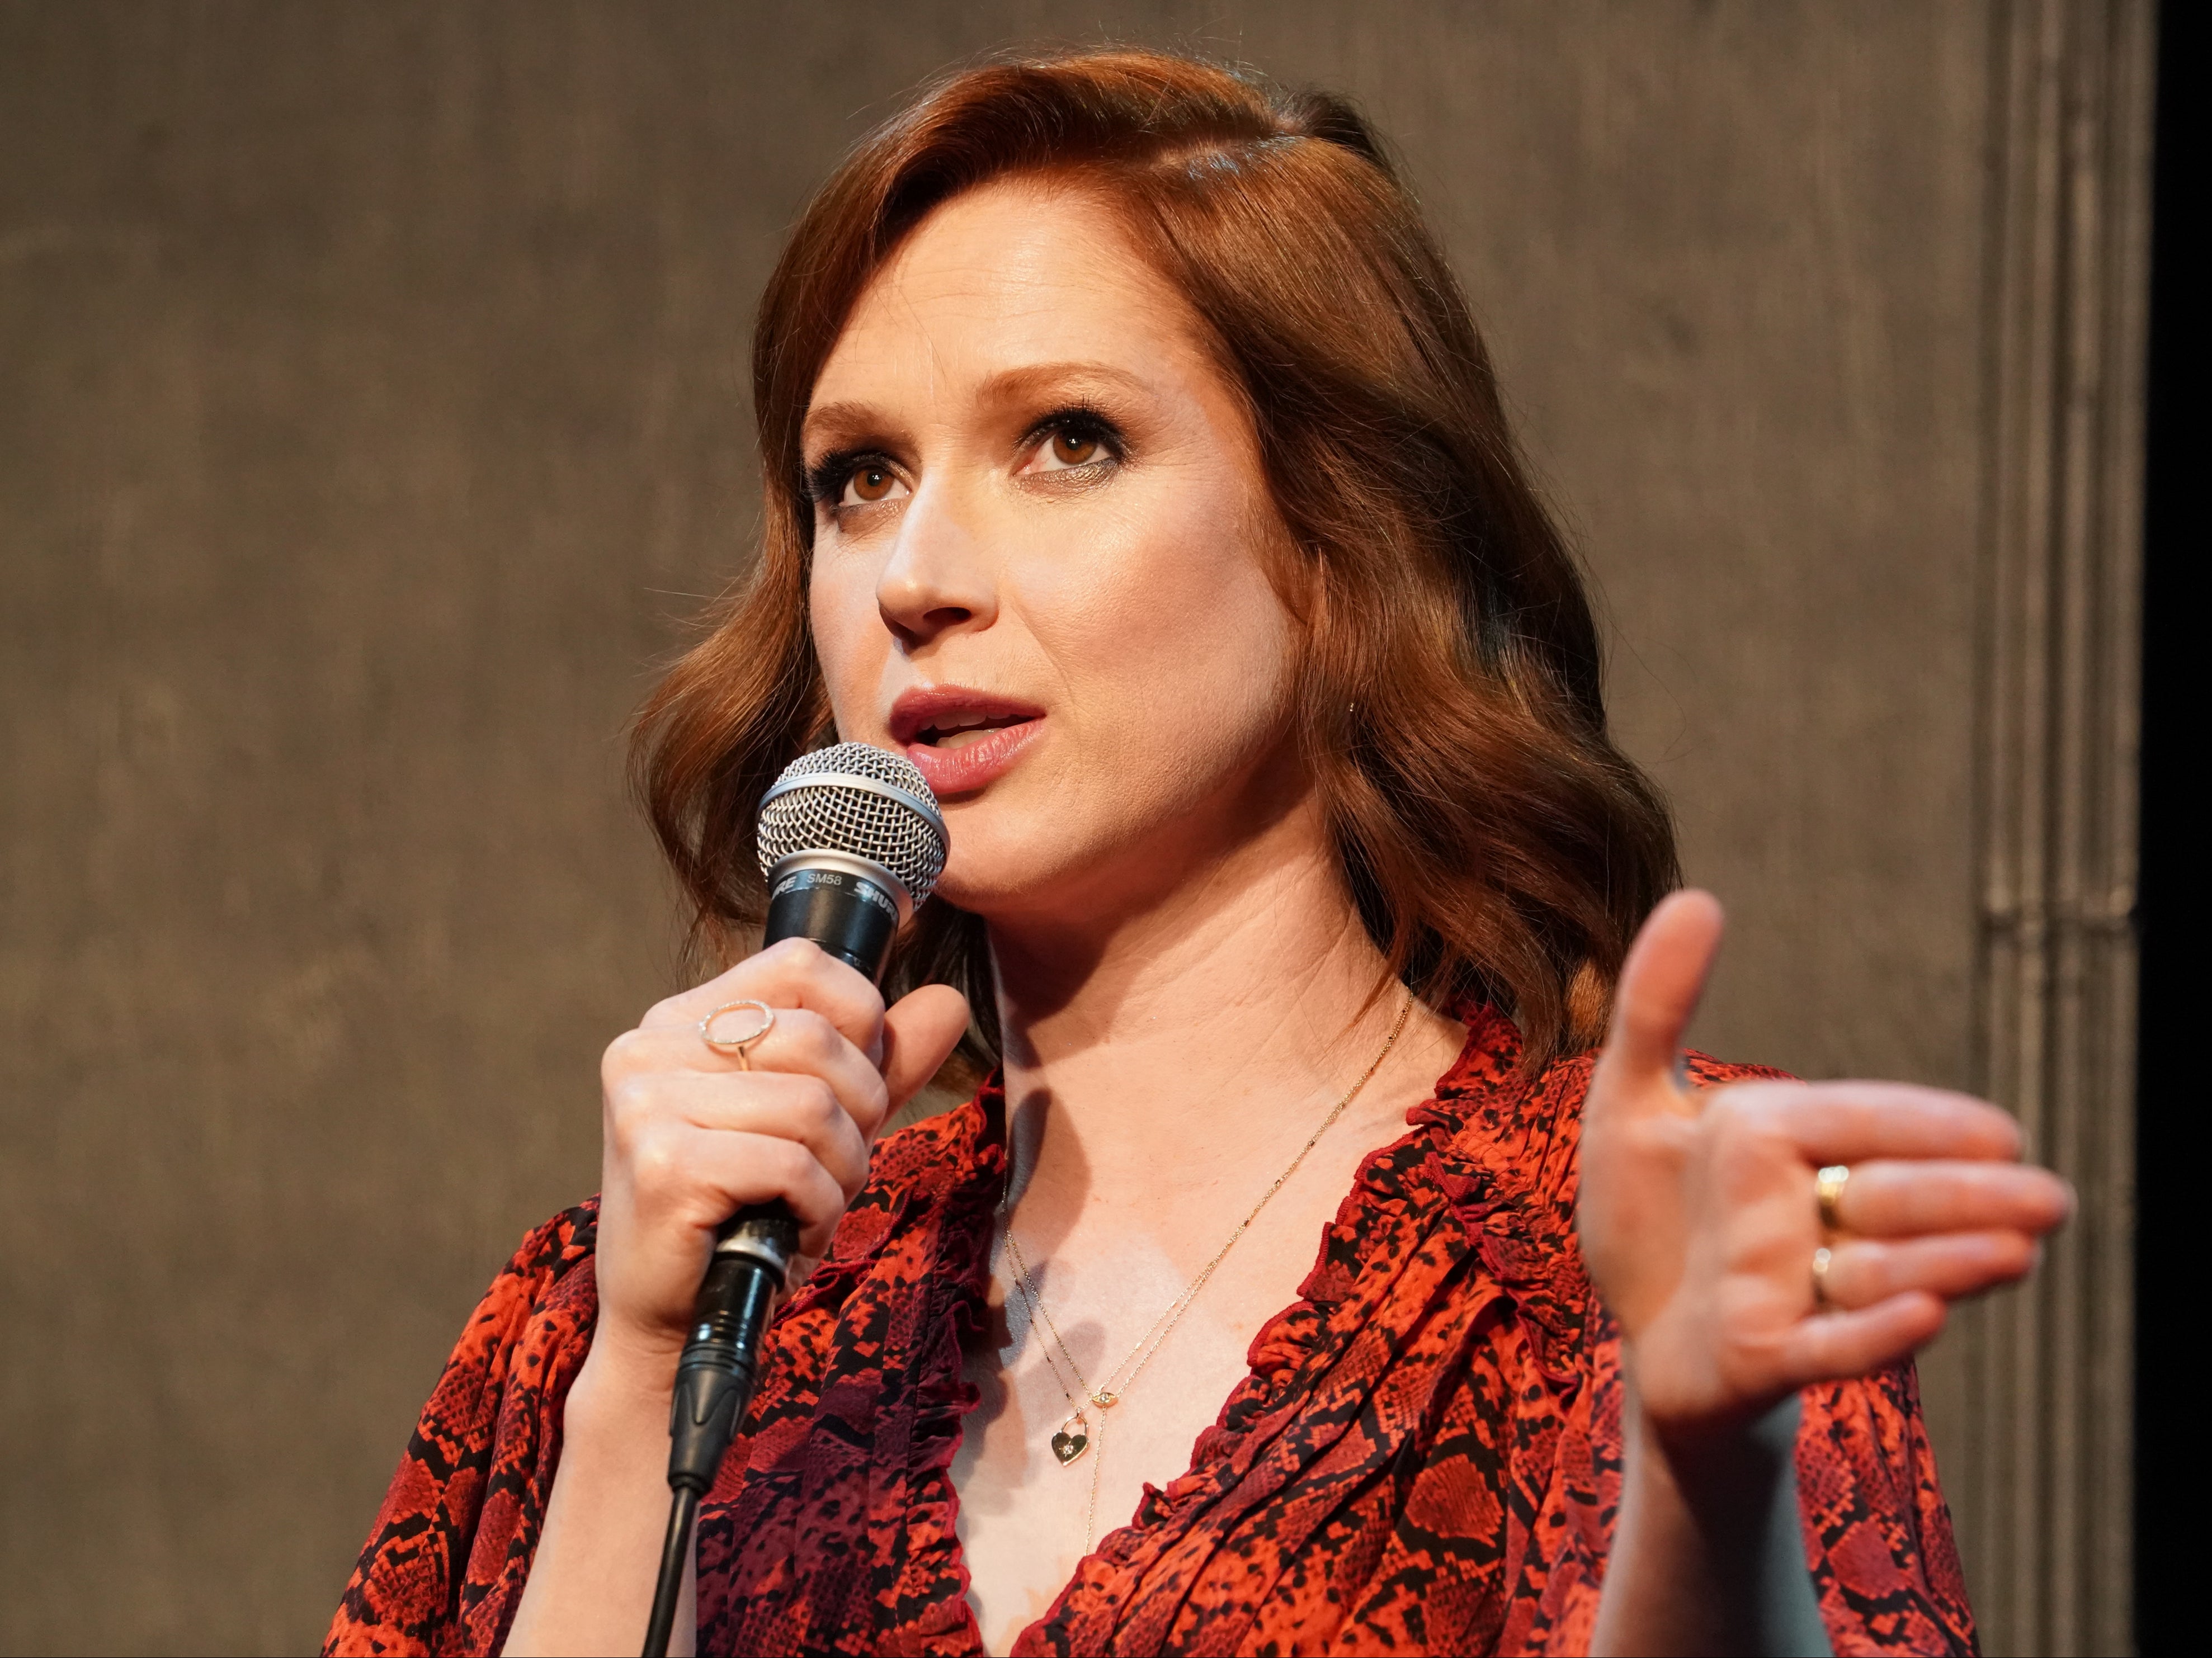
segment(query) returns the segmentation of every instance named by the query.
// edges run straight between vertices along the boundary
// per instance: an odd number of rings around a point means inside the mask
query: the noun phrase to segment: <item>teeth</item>
[[[1031,716],[991,714],[969,709],[937,715],[915,730],[911,741],[930,745],[942,744],[960,735],[1000,730],[1024,723]]]

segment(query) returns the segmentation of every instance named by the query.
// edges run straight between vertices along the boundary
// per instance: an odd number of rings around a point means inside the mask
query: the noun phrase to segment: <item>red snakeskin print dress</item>
[[[1517,1034],[1503,1017],[1476,1011],[1465,1051],[1398,1141],[1366,1157],[1296,1302],[1255,1337],[1248,1375],[1196,1443],[1188,1471],[1146,1496],[1128,1526],[1108,1534],[1015,1650],[1024,1654],[1577,1652],[1587,1649],[1620,1487],[1619,1343],[1586,1278],[1573,1233],[1578,1109],[1592,1066],[1588,1056],[1516,1075]],[[761,1391],[702,1514],[699,1540],[700,1651],[709,1654],[979,1654],[949,1471],[973,1392],[962,1378],[962,1340],[982,1327],[994,1211],[1005,1177],[1000,1098],[988,1086],[973,1102],[886,1139],[826,1260],[775,1322]],[[481,1303],[420,1420],[327,1637],[329,1653],[493,1653],[501,1645],[526,1582],[558,1461],[562,1401],[586,1355],[594,1316],[593,1206],[586,1203],[533,1232]],[[1796,1457],[1806,1556],[1836,1653],[1972,1652],[1974,1630],[1909,1365],[1804,1393]],[[1759,1072],[1692,1056],[1692,1075],[1708,1085]]]

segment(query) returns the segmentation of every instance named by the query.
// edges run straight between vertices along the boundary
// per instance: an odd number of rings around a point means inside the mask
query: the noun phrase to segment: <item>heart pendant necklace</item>
[[[1023,1302],[1024,1322],[1034,1331],[1041,1315],[1060,1351],[1057,1362],[1050,1348],[1042,1348],[1047,1366],[1073,1408],[1049,1438],[1050,1449],[1061,1467],[1072,1466],[1091,1449],[1094,1437],[1099,1442],[1097,1454],[1091,1457],[1091,1476],[1086,1515],[1085,1554],[1091,1552],[1095,1540],[1097,1503],[1103,1453],[1104,1412],[1120,1400],[1117,1394],[1093,1390],[1082,1376],[1046,1312],[1008,1223],[1004,1236],[1014,1265],[1009,1289]],[[1094,1430],[1081,1400],[1086,1400],[1101,1412],[1098,1424]],[[1067,1376],[1072,1376],[1076,1386],[1070,1388]]]
[[[1088,1422],[1080,1412],[1068,1418],[1051,1437],[1050,1447],[1060,1464],[1065,1467],[1080,1458],[1089,1445]]]
[[[1107,1387],[1094,1388],[1083,1376],[1042,1297],[1012,1229],[1010,1204],[1013,1181],[1008,1168],[1008,1196],[999,1207],[1005,1222],[1002,1237],[1012,1267],[1009,1289],[1023,1301],[1024,1321],[1033,1331],[1041,1318],[1052,1343],[1040,1350],[1073,1410],[1049,1439],[1050,1450],[1062,1467],[1072,1466],[1097,1442],[1091,1461],[1090,1502],[1086,1520],[1085,1553],[1095,1546],[1097,1509],[1107,1414],[1118,1404],[1232,1248],[1384,1063],[1407,1022],[1414,999],[1408,994],[1381,1050],[1228,1238],[1107,1379]],[[1095,1428],[1087,1415],[1085,1401],[1099,1412]]]

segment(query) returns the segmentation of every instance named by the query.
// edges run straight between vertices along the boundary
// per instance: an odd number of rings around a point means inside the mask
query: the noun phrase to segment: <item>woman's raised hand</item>
[[[1722,908],[1711,895],[1691,890],[1669,896],[1646,921],[1623,968],[1608,1040],[1592,1080],[1583,1131],[1578,1227],[1593,1281],[1620,1323],[1641,1409],[1656,1427],[1696,1433],[1746,1423],[1805,1384],[1858,1376],[1912,1352],[1942,1328],[1948,1303],[2023,1278],[2035,1262],[2038,1239],[2071,1213],[2070,1189],[2050,1172],[2021,1165],[2019,1130],[1996,1107],[1949,1091],[1896,1084],[1747,1082],[1699,1091],[1680,1072],[1680,1043],[1721,938]],[[1834,1206],[1835,1230],[1824,1228],[1815,1181],[1823,1167],[1850,1169]],[[1815,1251],[1830,1252],[1816,1288]]]
[[[670,1383],[717,1226],[738,1207],[782,1199],[799,1221],[801,1257],[820,1257],[843,1210],[866,1180],[871,1143],[891,1114],[933,1076],[968,1026],[967,1002],[947,986],[924,986],[889,1009],[866,978],[805,939],[776,944],[705,984],[659,1004],[607,1049],[603,1060],[603,1176],[595,1266],[600,1309],[593,1357],[615,1345]],[[773,1009],[773,1027],[741,1055],[709,1045],[700,1024],[714,1009],[745,999]],[[739,1028],[754,1015],[741,1009],[724,1017]]]

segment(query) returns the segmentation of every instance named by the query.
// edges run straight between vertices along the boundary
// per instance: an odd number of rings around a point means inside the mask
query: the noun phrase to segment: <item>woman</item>
[[[647,708],[639,744],[654,823],[726,960],[762,911],[750,814],[784,762],[831,736],[905,751],[943,800],[951,859],[894,962],[889,998],[805,943],[778,944],[655,1008],[607,1051],[603,1193],[533,1234],[481,1306],[424,1416],[330,1635],[332,1650],[627,1651],[640,1642],[663,1527],[670,1382],[714,1227],[738,1206],[782,1198],[801,1218],[811,1272],[770,1330],[761,1389],[702,1517],[685,1634],[715,1652],[1971,1649],[1974,1638],[1910,1368],[1953,1299],[2021,1276],[2069,1201],[1990,1106],[1902,1085],[1799,1085],[1677,1051],[1720,927],[1710,898],[1678,894],[1664,808],[1606,737],[1594,626],[1572,563],[1522,475],[1466,303],[1369,131],[1348,108],[1176,58],[1121,52],[999,64],[951,78],[860,149],[802,220],[763,302],[755,357],[768,521],[757,575]],[[878,1140],[886,1120],[947,1064],[982,1082],[968,1104]],[[740,1056],[702,1041],[714,1011],[742,999],[774,1009],[774,1027]]]

